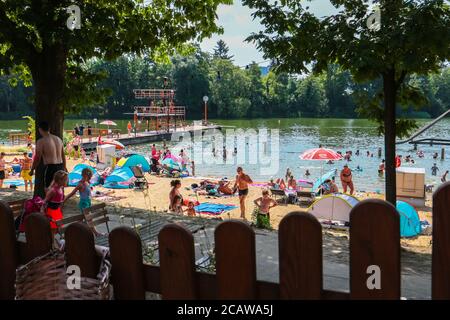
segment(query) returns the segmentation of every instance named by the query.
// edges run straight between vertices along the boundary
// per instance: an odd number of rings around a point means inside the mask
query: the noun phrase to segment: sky
[[[257,50],[254,44],[245,42],[245,40],[252,32],[256,32],[263,30],[263,26],[257,21],[253,21],[251,14],[253,11],[247,7],[242,5],[241,0],[234,0],[234,5],[220,5],[218,9],[218,24],[223,27],[224,31],[223,35],[215,35],[209,39],[205,39],[201,44],[201,48],[206,51],[212,52],[215,45],[219,39],[224,40],[230,49],[230,54],[234,56],[233,60],[238,65],[243,67],[249,64],[253,61],[259,63],[264,61],[263,54]],[[298,0],[305,2],[317,16],[324,16],[335,12],[334,7],[330,4],[328,0],[313,0],[315,1]],[[270,62],[264,62],[260,66],[266,66]]]

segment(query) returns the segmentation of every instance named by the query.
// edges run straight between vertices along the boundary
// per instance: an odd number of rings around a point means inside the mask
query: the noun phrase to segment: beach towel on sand
[[[223,213],[224,212],[232,210],[236,208],[238,206],[221,204],[207,203],[203,203],[199,205],[194,207],[195,211],[198,213],[212,215],[219,215]]]
[[[4,184],[5,186],[9,186],[14,185],[18,187],[20,186],[24,186],[25,184],[23,180],[21,179],[7,179],[9,180],[4,180]],[[34,184],[34,180],[33,178],[33,182]]]

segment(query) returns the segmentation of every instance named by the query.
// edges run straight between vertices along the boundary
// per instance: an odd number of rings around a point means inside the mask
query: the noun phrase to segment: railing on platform
[[[144,299],[146,292],[160,293],[164,299],[401,299],[400,228],[399,215],[394,206],[384,201],[371,199],[362,201],[350,211],[350,292],[324,290],[323,284],[322,226],[314,216],[303,212],[293,212],[284,217],[279,226],[278,236],[279,256],[279,279],[278,283],[257,280],[255,240],[255,231],[245,223],[231,220],[220,223],[215,230],[216,275],[195,271],[194,236],[183,226],[176,224],[167,225],[159,232],[159,250],[160,266],[143,263],[141,241],[138,234],[130,227],[118,227],[110,233],[109,240],[112,268],[112,281],[115,299]],[[14,289],[15,269],[20,265],[49,251],[52,244],[49,222],[43,215],[36,213],[27,218],[26,243],[16,241],[12,211],[6,203],[0,202],[0,299],[14,299]],[[432,299],[450,299],[450,219],[450,182],[440,186],[433,196]],[[78,224],[72,224],[66,231],[66,254],[69,264],[80,266],[81,270],[94,270],[98,265],[92,232]],[[380,287],[374,287],[367,285],[374,269],[379,271]]]
[[[176,90],[170,89],[136,89],[134,90],[133,90],[136,99],[149,99],[158,100],[169,99],[173,100]]]
[[[80,138],[98,137],[99,135],[107,137],[108,136],[115,137],[119,137],[121,133],[120,129],[92,128],[91,130],[91,134],[89,137],[88,131],[87,129],[83,130],[83,134]],[[74,130],[63,130],[67,133],[71,133],[74,137],[75,133]]]
[[[138,116],[149,117],[161,117],[169,115],[172,116],[185,116],[186,112],[186,107],[184,106],[162,107],[150,106],[135,106],[134,109]]]
[[[20,145],[27,144],[29,141],[29,135],[26,133],[9,133],[9,141],[11,145]]]

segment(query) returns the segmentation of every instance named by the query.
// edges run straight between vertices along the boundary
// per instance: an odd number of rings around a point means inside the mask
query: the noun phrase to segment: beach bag
[[[71,281],[67,278],[72,275],[67,273],[67,268],[64,254],[58,251],[52,252],[36,258],[16,270],[16,280],[15,284],[16,292],[15,300],[109,300],[112,296],[110,282],[109,284],[111,266],[103,253],[99,272],[96,278],[80,277],[80,288],[68,288]]]
[[[16,231],[20,233],[21,233],[25,232],[26,220],[28,216],[32,213],[36,212],[40,212],[41,208],[44,204],[44,202],[42,198],[38,196],[34,196],[33,198],[25,201],[24,205],[24,209],[22,213],[16,218],[15,223]]]

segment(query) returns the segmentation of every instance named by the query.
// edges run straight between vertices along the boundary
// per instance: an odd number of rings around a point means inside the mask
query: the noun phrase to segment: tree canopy
[[[176,49],[180,50],[187,42],[200,40],[222,30],[216,24],[216,11],[219,4],[231,4],[232,0],[155,0],[150,2],[141,0],[85,0],[78,3],[68,0],[55,1],[39,0],[2,0],[0,4],[0,74],[10,74],[34,85],[34,100],[37,122],[44,120],[50,122],[50,131],[62,137],[64,111],[75,109],[81,105],[90,104],[101,100],[105,94],[94,85],[105,75],[101,73],[94,73],[86,67],[86,62],[91,59],[113,60],[125,53],[146,53],[154,55]],[[69,22],[73,17],[68,8],[75,5],[79,9],[80,17],[75,16],[76,22],[80,24],[80,28],[68,28]],[[43,195],[42,174],[37,176],[36,193]]]
[[[98,90],[104,90],[107,94],[104,102],[83,105],[79,110],[68,112],[66,116],[86,119],[98,117],[118,119],[129,117],[126,113],[133,112],[132,107],[143,102],[134,98],[133,88],[162,88],[164,76],[169,78],[169,86],[176,89],[176,103],[187,107],[187,119],[199,119],[203,117],[204,107],[202,98],[205,94],[210,97],[208,112],[210,118],[268,118],[275,117],[352,118],[365,116],[356,112],[356,108],[365,108],[367,104],[366,96],[375,96],[383,85],[379,79],[362,83],[356,83],[349,72],[344,70],[337,65],[330,65],[324,72],[300,77],[281,72],[276,73],[272,70],[267,74],[261,73],[265,67],[252,62],[247,68],[240,68],[234,64],[232,68],[222,69],[219,58],[215,58],[213,53],[204,52],[197,47],[189,54],[174,54],[168,62],[155,62],[152,57],[126,54],[112,61],[97,59],[86,62],[85,68],[92,73],[103,73],[106,77],[96,84]],[[443,113],[449,104],[450,90],[450,68],[444,66],[438,73],[425,76],[411,76],[410,83],[424,93],[428,101],[419,112],[411,105],[407,108],[397,108],[397,113],[407,118],[424,118],[436,117]],[[33,86],[26,88],[20,80],[16,87],[12,87],[7,83],[11,76],[2,76],[0,80],[0,119],[19,119],[23,116],[33,114],[33,106],[30,100],[33,93]],[[218,109],[216,103],[223,96],[231,96],[235,87],[233,81],[226,81],[227,77],[240,77],[244,83],[244,87],[249,89],[240,92],[242,98],[248,99],[251,103],[244,116],[232,105],[222,104],[222,108]],[[306,95],[302,93],[306,83],[316,95]],[[217,70],[222,71],[224,81],[217,79]],[[317,94],[321,104],[316,108]],[[212,90],[218,83],[220,86]]]
[[[442,0],[413,1],[409,0],[375,0],[373,7],[368,0],[329,0],[338,13],[323,17],[317,17],[309,11],[308,3],[297,1],[282,1],[268,2],[264,0],[243,0],[244,4],[255,10],[253,16],[261,21],[265,30],[252,34],[247,40],[255,42],[258,48],[264,51],[264,57],[277,60],[277,69],[294,73],[323,72],[331,64],[337,64],[344,70],[348,70],[356,81],[361,82],[371,80],[382,79],[382,85],[379,92],[372,96],[366,95],[367,105],[358,110],[380,123],[380,131],[385,134],[386,168],[386,193],[388,202],[395,203],[396,194],[395,173],[395,137],[405,135],[415,124],[412,120],[396,118],[396,106],[406,107],[411,104],[420,105],[425,103],[424,95],[409,83],[410,77],[415,74],[422,75],[438,71],[442,65],[450,56],[450,7]],[[372,21],[374,17],[378,25],[374,27]]]
[[[225,42],[226,41],[224,41],[220,39],[214,48],[214,57],[220,58],[221,59],[232,60],[234,56],[233,55],[229,55],[229,48]]]

